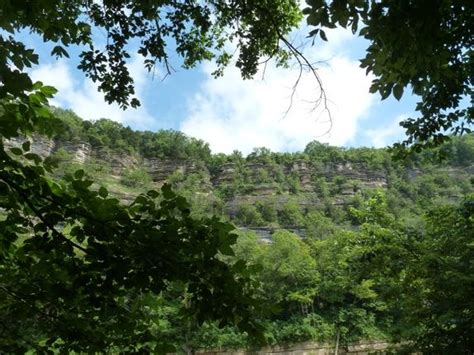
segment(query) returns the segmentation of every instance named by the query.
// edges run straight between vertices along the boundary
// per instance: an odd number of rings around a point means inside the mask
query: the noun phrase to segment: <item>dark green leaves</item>
[[[29,151],[31,146],[31,142],[28,140],[26,140],[22,145],[23,152],[24,151],[26,152]]]
[[[85,175],[85,174],[84,170],[81,169],[77,170],[74,174],[74,178],[78,180],[81,180]]]
[[[108,196],[108,192],[106,188],[102,186],[100,187],[98,192],[100,197],[105,198]]]
[[[60,57],[65,57],[69,58],[69,55],[67,51],[61,46],[55,46],[51,52],[51,55],[53,55],[59,58]]]
[[[403,94],[404,86],[400,84],[396,84],[393,89],[393,93],[394,97],[398,100],[400,100]]]
[[[21,334],[28,334],[29,344],[26,349],[73,351],[101,351],[112,344],[121,349],[150,351],[160,343],[166,349],[167,341],[156,334],[151,334],[148,325],[153,317],[146,315],[147,309],[140,306],[141,298],[145,293],[157,298],[172,283],[179,283],[194,291],[186,297],[190,303],[185,313],[202,321],[220,318],[225,324],[234,322],[234,314],[240,315],[242,329],[254,329],[250,320],[253,300],[245,267],[234,268],[222,258],[233,254],[231,247],[237,237],[231,233],[234,227],[215,218],[192,219],[187,201],[172,190],[170,185],[163,185],[161,193],[152,190],[137,197],[130,206],[124,206],[117,198],[110,198],[106,187],[95,188],[83,168],[57,182],[45,176],[42,159],[29,151],[32,145],[26,141],[21,148],[12,148],[10,156],[0,149],[0,211],[6,211],[6,217],[0,214],[0,256],[2,263],[0,277],[0,284],[6,287],[10,296],[0,306],[0,318],[7,320],[15,329],[14,333],[0,336],[0,345],[6,341],[17,349],[21,347]],[[39,100],[29,106],[31,123],[25,118],[23,132],[33,128],[38,121],[36,108],[41,109],[41,101],[48,93],[40,93]],[[18,103],[13,102],[8,105],[10,112],[16,112]],[[21,299],[12,295],[22,294]]]
[[[10,151],[14,154],[18,156],[22,155],[23,153],[22,149],[14,147],[15,148],[10,148]]]
[[[473,42],[472,19],[470,15],[474,10],[473,2],[466,1],[443,1],[434,7],[430,1],[403,2],[381,1],[376,3],[364,0],[356,1],[307,1],[308,7],[304,9],[308,24],[317,27],[309,33],[313,38],[319,34],[322,40],[327,40],[321,31],[325,28],[333,28],[337,26],[350,27],[353,33],[363,24],[358,34],[369,42],[365,57],[361,61],[361,67],[375,75],[370,92],[379,93],[384,100],[393,94],[394,99],[401,100],[405,88],[410,88],[420,101],[416,109],[418,115],[411,124],[407,119],[403,125],[406,129],[407,139],[396,147],[400,150],[408,148],[413,151],[441,144],[447,134],[462,134],[456,127],[473,125],[472,112],[461,109],[463,98],[472,97],[472,50]]]

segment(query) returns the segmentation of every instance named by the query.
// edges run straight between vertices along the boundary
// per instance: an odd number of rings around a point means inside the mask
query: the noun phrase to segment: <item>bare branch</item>
[[[299,71],[298,76],[292,88],[292,92],[290,96],[290,102],[288,107],[285,112],[284,117],[289,113],[293,104],[296,93],[297,88],[301,80],[305,68],[310,71],[313,76],[318,84],[320,93],[314,102],[313,111],[322,104],[324,105],[323,110],[328,113],[329,119],[329,128],[323,135],[327,134],[331,131],[333,124],[332,116],[328,106],[328,99],[325,91],[323,85],[322,81],[317,72],[317,69],[311,61],[297,48],[287,39],[279,33],[280,39],[283,43],[288,49],[296,60],[299,66]]]

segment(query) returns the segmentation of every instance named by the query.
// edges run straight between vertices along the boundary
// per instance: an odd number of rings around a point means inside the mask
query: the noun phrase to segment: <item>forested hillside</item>
[[[55,114],[62,119],[62,132],[51,139],[37,136],[33,141],[32,149],[58,166],[54,173],[58,177],[80,168],[123,200],[129,200],[147,189],[160,187],[166,181],[192,202],[192,213],[200,215],[217,213],[231,220],[239,226],[252,228],[267,227],[272,229],[287,228],[298,228],[304,233],[307,228],[310,237],[320,237],[313,234],[311,220],[316,214],[322,218],[329,218],[332,224],[350,229],[359,224],[349,209],[359,208],[376,194],[383,193],[389,212],[405,224],[416,227],[423,213],[432,206],[457,203],[473,190],[472,178],[474,173],[474,135],[456,137],[439,148],[400,160],[393,160],[388,149],[334,147],[314,141],[309,143],[303,152],[289,153],[272,152],[264,147],[256,148],[247,157],[236,151],[229,155],[212,154],[207,143],[176,131],[136,131],[110,120],[104,119],[94,122],[83,120],[70,111],[54,109]],[[22,138],[15,143],[20,146]]]
[[[431,349],[434,338],[437,347],[454,353],[473,346],[472,297],[474,292],[472,239],[474,231],[474,135],[456,137],[438,148],[394,162],[386,149],[333,147],[313,141],[301,153],[277,153],[259,147],[246,157],[236,150],[232,155],[212,154],[206,143],[175,131],[137,132],[105,118],[95,122],[83,121],[71,111],[53,110],[62,119],[63,132],[50,139],[35,135],[30,149],[58,167],[51,174],[58,179],[81,169],[96,182],[95,189],[105,186],[111,195],[129,203],[139,194],[167,183],[190,202],[190,214],[196,218],[217,216],[238,226],[235,256],[251,265],[248,271],[262,305],[254,316],[262,328],[266,343],[279,345],[308,340],[348,343],[364,339],[386,340],[395,344],[407,341],[417,349]],[[187,306],[186,293],[177,285],[170,284],[159,298],[142,298],[149,312],[140,316],[155,336],[181,348],[240,348],[250,346],[257,340],[231,326],[219,327],[217,323],[206,322],[200,327],[197,320],[182,322],[183,312]],[[20,146],[23,138],[7,142],[10,147]]]

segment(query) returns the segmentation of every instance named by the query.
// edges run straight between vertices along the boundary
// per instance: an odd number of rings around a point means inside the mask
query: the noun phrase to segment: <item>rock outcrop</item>
[[[363,186],[370,188],[383,188],[387,186],[387,177],[385,172],[380,170],[372,170],[361,164],[348,163],[340,164],[325,164],[323,170],[319,172],[320,175],[331,181],[336,177],[343,177],[347,179],[359,181]]]
[[[86,142],[72,143],[59,143],[59,142],[55,144],[56,150],[60,148],[64,149],[67,153],[71,154],[73,161],[80,164],[83,164],[91,158],[92,152],[92,148],[90,144]]]
[[[153,181],[159,183],[163,182],[167,180],[169,176],[175,173],[180,173],[184,175],[194,173],[199,170],[197,166],[194,162],[183,161],[179,161],[156,158],[144,158],[144,165],[146,169],[152,178]]]
[[[54,140],[39,135],[35,135],[30,138],[24,137],[22,136],[14,138],[8,140],[4,139],[4,144],[7,149],[15,147],[20,147],[26,140],[30,141],[30,151],[33,153],[45,158],[55,151],[56,145]]]

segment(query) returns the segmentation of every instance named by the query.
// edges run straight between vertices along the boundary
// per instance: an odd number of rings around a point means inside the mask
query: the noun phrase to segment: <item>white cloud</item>
[[[97,91],[97,87],[91,80],[85,79],[82,73],[76,74],[77,77],[73,75],[71,69],[65,60],[59,60],[49,64],[40,65],[31,72],[32,81],[42,81],[44,84],[53,86],[57,88],[58,92],[51,102],[54,105],[65,108],[70,108],[79,116],[84,119],[91,120],[96,120],[102,118],[108,118],[140,129],[149,127],[153,121],[152,117],[143,106],[137,109],[128,109],[125,111],[121,109],[115,104],[110,105],[104,101],[103,93]],[[148,84],[146,71],[139,56],[135,56],[128,66],[130,72],[135,81],[135,88],[137,96],[140,98]]]
[[[304,73],[297,88],[292,107],[285,117],[285,112],[290,102],[290,96],[299,70],[297,66],[287,69],[268,66],[263,80],[259,80],[261,72],[251,81],[243,81],[237,69],[229,68],[221,79],[213,79],[210,74],[213,69],[211,65],[204,65],[204,70],[207,75],[199,90],[188,102],[188,115],[180,127],[186,134],[208,141],[213,151],[228,153],[237,148],[247,154],[255,147],[265,146],[276,151],[303,149],[308,142],[315,139],[337,145],[342,145],[354,138],[359,120],[363,118],[373,103],[373,98],[368,91],[372,77],[367,77],[357,61],[352,60],[341,51],[351,36],[342,30],[328,32],[329,44],[305,49],[305,54],[314,61],[328,60],[320,64],[318,71],[328,98],[328,105],[332,118],[332,129],[326,134],[330,126],[328,115],[320,105],[314,110],[314,101],[320,94],[319,88],[311,73]]]
[[[403,114],[398,116],[388,125],[384,127],[373,129],[368,129],[364,132],[370,143],[366,145],[378,148],[386,147],[394,142],[404,136],[405,132],[404,128],[399,125],[401,121],[406,119],[411,116],[408,114]]]

